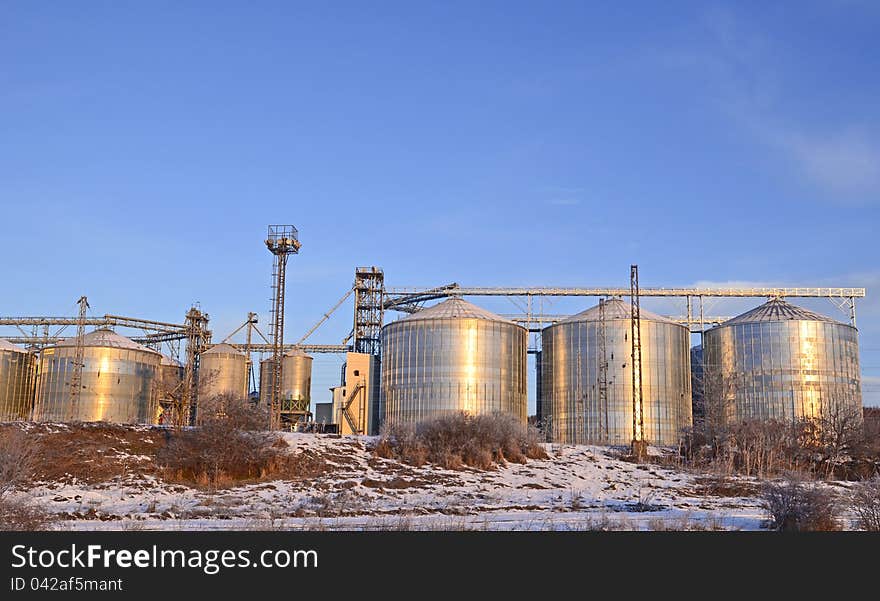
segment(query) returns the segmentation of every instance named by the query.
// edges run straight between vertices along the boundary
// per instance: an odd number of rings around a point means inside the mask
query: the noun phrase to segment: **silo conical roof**
[[[613,298],[605,301],[604,306],[606,320],[616,320],[621,319],[630,320],[632,315],[631,304],[620,299]],[[600,306],[597,305],[586,310],[562,320],[557,323],[586,322],[593,322],[601,320]],[[640,319],[645,320],[681,325],[676,322],[660,315],[644,309],[640,309]]]
[[[28,351],[11,343],[4,339],[0,339],[0,351],[8,351],[24,353],[28,353]]]
[[[245,355],[231,344],[225,343],[220,343],[211,347],[207,350],[201,353],[201,355],[210,354],[226,354]]]
[[[301,356],[302,357],[311,358],[311,356],[306,353],[301,349],[297,347],[293,347],[284,353],[284,356],[291,357]]]
[[[458,297],[454,297],[403,318],[397,321],[407,321],[441,319],[477,319],[519,325],[498,315],[462,299]]]
[[[84,335],[82,341],[83,347],[95,347],[116,348],[141,351],[162,355],[159,352],[138,343],[109,329],[104,328],[100,328]],[[77,346],[77,337],[72,337],[59,342],[54,346],[61,347],[73,347]]]
[[[780,298],[774,298],[763,304],[723,323],[722,326],[735,324],[784,321],[813,321],[837,323],[842,325],[846,325],[831,318],[792,304]]]

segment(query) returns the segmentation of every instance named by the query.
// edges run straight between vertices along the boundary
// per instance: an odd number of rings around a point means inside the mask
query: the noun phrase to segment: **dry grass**
[[[41,508],[25,500],[15,499],[5,497],[0,499],[0,531],[34,531],[51,529],[55,521],[55,517]]]
[[[710,476],[698,477],[694,480],[697,486],[696,493],[717,497],[740,498],[750,498],[758,496],[762,490],[758,484],[738,478],[734,478],[717,475],[708,475]]]
[[[22,424],[6,424],[0,427],[0,449],[8,442],[20,448],[15,453],[21,462],[23,453],[27,455],[28,480],[47,481],[58,481],[75,480],[88,483],[99,483],[127,474],[156,474],[156,468],[153,459],[157,450],[165,445],[165,434],[158,428],[125,426],[99,422],[67,424],[63,426],[44,424],[27,424],[27,431],[22,431]],[[10,455],[0,451],[0,464],[6,463],[2,457]]]
[[[728,531],[732,529],[727,527],[716,517],[710,517],[706,519],[699,519],[686,515],[678,518],[670,519],[654,518],[648,522],[648,529],[652,531],[674,531],[678,532],[687,531]]]
[[[536,430],[522,424],[511,416],[500,414],[488,416],[470,416],[463,413],[418,423],[414,426],[406,424],[397,424],[385,428],[373,452],[379,457],[395,459],[417,466],[430,463],[449,469],[459,469],[466,466],[481,469],[490,469],[505,462],[524,463],[529,459],[543,459],[547,457]]]

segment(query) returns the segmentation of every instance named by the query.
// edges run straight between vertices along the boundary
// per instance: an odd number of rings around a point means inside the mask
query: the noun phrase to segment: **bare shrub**
[[[880,531],[880,476],[876,476],[868,480],[864,481],[855,485],[851,493],[850,504],[852,510],[856,516],[856,522],[858,527],[863,530],[876,532]]]
[[[515,417],[504,414],[470,416],[462,413],[422,422],[416,425],[402,424],[386,425],[374,450],[375,454],[380,457],[397,459],[417,466],[426,463],[432,463],[450,469],[458,469],[464,466],[485,470],[506,462],[525,463],[527,459],[542,459],[548,456],[541,445],[538,431],[520,423]]]
[[[821,488],[815,483],[807,483],[794,477],[781,482],[770,482],[765,485],[761,495],[762,502],[770,517],[768,528],[775,531],[833,531],[841,529],[837,519],[838,509],[836,500],[833,494]]]
[[[0,531],[33,531],[46,530],[51,528],[55,520],[51,514],[41,508],[26,500],[8,497],[0,498]]]
[[[243,481],[260,479],[272,476],[295,477],[314,474],[323,470],[323,462],[311,456],[288,454],[286,444],[278,434],[260,431],[268,421],[264,408],[227,396],[214,399],[200,406],[199,427],[169,433],[169,443],[157,453],[157,459],[171,479],[210,488],[222,488]]]
[[[0,431],[0,500],[15,488],[30,483],[35,473],[39,448],[35,438],[16,426],[11,426]]]

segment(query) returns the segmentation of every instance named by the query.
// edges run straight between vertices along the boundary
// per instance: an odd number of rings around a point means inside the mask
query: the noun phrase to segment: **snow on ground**
[[[603,447],[547,445],[550,458],[503,466],[491,471],[440,469],[432,466],[414,467],[373,456],[369,449],[372,439],[361,437],[339,437],[292,433],[283,435],[294,453],[306,451],[322,456],[330,470],[317,477],[301,481],[275,480],[211,492],[166,482],[149,475],[129,475],[98,484],[44,482],[26,492],[34,502],[60,516],[62,529],[164,529],[168,530],[257,529],[358,530],[362,529],[527,530],[671,529],[705,528],[757,529],[765,517],[756,498],[715,496],[706,492],[699,475],[649,464],[640,465],[619,459],[612,450]]]

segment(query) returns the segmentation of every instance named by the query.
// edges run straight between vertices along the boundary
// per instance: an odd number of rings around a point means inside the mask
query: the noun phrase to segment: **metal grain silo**
[[[213,346],[200,354],[198,394],[200,401],[207,401],[217,397],[229,395],[239,400],[248,398],[248,363],[247,356],[230,344],[222,343]]]
[[[631,306],[620,299],[612,299],[542,330],[542,408],[544,423],[549,425],[551,439],[559,442],[622,445],[632,442],[632,425]],[[691,426],[691,383],[688,328],[645,310],[641,310],[642,385],[644,428],[644,437],[650,444],[673,445],[678,443],[682,430]],[[603,381],[601,367],[607,365]],[[602,333],[606,344],[602,352]]]
[[[34,402],[37,359],[35,354],[14,345],[5,340],[0,339],[0,421],[7,421],[26,420],[30,419]]]
[[[163,355],[161,359],[157,388],[158,400],[160,412],[157,421],[164,424],[170,423],[174,412],[178,407],[184,393],[183,388],[183,383],[185,376],[185,368],[181,362],[168,356]]]
[[[281,389],[282,411],[286,410],[284,405],[291,405],[291,401],[308,407],[311,402],[310,392],[311,388],[311,378],[313,358],[299,349],[292,349],[285,353],[282,359],[282,385]],[[273,361],[270,357],[262,361],[260,367],[260,402],[268,406],[271,399],[274,373],[272,369]]]
[[[851,326],[791,304],[781,299],[773,299],[704,333],[704,374],[707,408],[722,422],[736,422],[750,419],[767,420],[793,420],[828,417],[845,412],[860,416],[862,410],[857,329]]]
[[[459,412],[474,414],[509,413],[525,423],[527,416],[526,366],[527,334],[525,328],[459,298],[453,298],[386,325],[382,330],[381,385],[385,419],[391,422],[414,422]]]
[[[77,339],[71,338],[41,351],[34,416],[36,421],[105,421],[117,423],[152,423],[156,416],[156,390],[161,354],[107,329],[98,329],[82,337],[83,362],[81,373],[81,387],[77,398],[72,401],[70,387],[76,361]]]
[[[183,381],[185,374],[185,366],[179,361],[170,357],[162,355],[160,365],[160,379],[163,388],[168,391],[172,391],[177,388]]]

